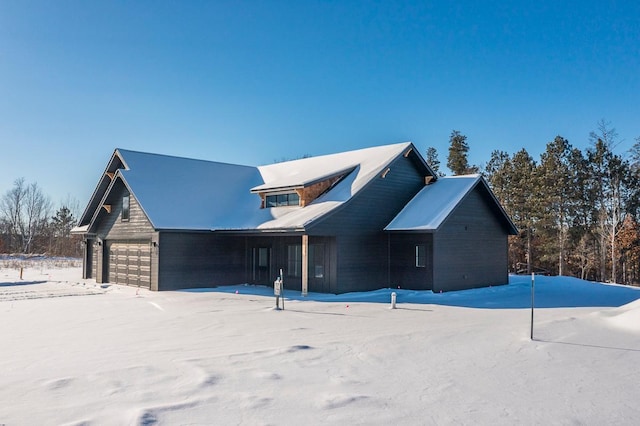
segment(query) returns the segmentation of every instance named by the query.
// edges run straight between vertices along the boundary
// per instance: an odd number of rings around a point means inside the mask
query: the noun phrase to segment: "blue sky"
[[[513,153],[524,147],[536,157],[557,134],[583,150],[589,145],[588,134],[605,118],[620,134],[619,152],[629,149],[640,132],[640,2],[630,1],[440,1],[436,2],[334,1],[56,1],[2,0],[0,4],[0,194],[4,194],[19,176],[38,183],[56,204],[69,195],[85,205],[115,147],[258,166],[285,158],[322,154],[410,140],[423,152],[433,145],[445,165],[449,136],[453,128],[468,136],[471,163],[486,163],[492,150],[500,149]]]

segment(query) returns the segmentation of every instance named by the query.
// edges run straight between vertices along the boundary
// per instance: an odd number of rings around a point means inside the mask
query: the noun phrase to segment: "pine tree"
[[[468,155],[469,147],[467,143],[467,137],[456,130],[453,130],[450,137],[449,144],[450,144],[448,153],[447,166],[452,172],[455,175],[462,175],[477,172],[479,168],[470,166],[468,162]]]
[[[508,210],[511,203],[510,196],[512,190],[509,175],[511,167],[511,162],[509,154],[506,151],[494,150],[489,161],[486,165],[482,174],[489,184],[493,192],[504,207]]]
[[[426,152],[426,157],[425,159],[427,163],[436,174],[441,177],[445,175],[440,170],[440,162],[438,158],[438,154],[436,148],[432,147],[429,147]]]
[[[69,207],[62,205],[52,218],[51,224],[52,232],[52,236],[56,243],[55,248],[56,254],[63,255],[69,255],[73,253],[73,243],[71,239],[71,229],[75,226],[77,222]]]
[[[521,255],[525,255],[523,260],[527,267],[526,271],[530,274],[533,269],[533,240],[536,223],[536,206],[539,195],[539,188],[536,163],[526,150],[522,149],[513,156],[510,162],[510,167],[508,173],[511,189],[511,199],[509,212],[516,225],[520,231],[518,244],[513,248]]]
[[[543,245],[550,267],[554,268],[557,260],[558,275],[565,275],[566,248],[569,234],[569,228],[573,217],[577,194],[573,181],[573,176],[575,172],[571,167],[571,157],[572,148],[568,141],[558,135],[553,141],[547,144],[546,151],[542,154],[539,168],[540,172],[541,207],[540,212],[542,228],[550,239]]]

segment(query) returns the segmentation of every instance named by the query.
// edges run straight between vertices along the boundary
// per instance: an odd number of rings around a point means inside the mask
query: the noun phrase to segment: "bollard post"
[[[531,275],[531,311],[530,332],[530,340],[533,340],[534,322],[534,316],[535,298],[534,300],[535,294],[535,276],[533,272]]]
[[[23,278],[23,267],[20,267],[20,280],[24,279]]]
[[[397,296],[396,292],[392,292],[391,295],[391,309],[396,309],[396,300]]]

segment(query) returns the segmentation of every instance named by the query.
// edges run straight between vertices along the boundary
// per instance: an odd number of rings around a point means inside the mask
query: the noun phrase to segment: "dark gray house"
[[[270,285],[282,269],[286,287],[306,292],[340,293],[391,287],[445,291],[507,283],[507,238],[517,230],[481,176],[437,177],[411,143],[401,143],[256,167],[228,164],[116,149],[112,156],[74,233],[83,235],[85,279],[165,290],[249,283]]]

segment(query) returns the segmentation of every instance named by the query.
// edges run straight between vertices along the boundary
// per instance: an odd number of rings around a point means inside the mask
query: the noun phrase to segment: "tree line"
[[[78,223],[74,212],[78,211],[78,203],[69,197],[55,210],[49,197],[44,194],[37,183],[27,183],[23,177],[14,181],[14,186],[0,198],[0,253],[41,254],[56,256],[81,257],[80,237],[71,235],[71,229]]]
[[[447,166],[455,174],[482,173],[496,196],[519,230],[519,235],[509,237],[509,272],[529,274],[533,272],[572,276],[590,280],[639,285],[640,278],[640,137],[636,139],[631,151],[619,154],[614,151],[619,143],[617,131],[602,119],[591,134],[589,147],[584,151],[574,147],[563,136],[555,136],[537,161],[524,148],[512,154],[494,149],[488,162],[482,166],[470,165],[467,160],[469,148],[466,136],[454,130],[450,136]],[[425,160],[442,176],[435,148],[428,148]]]

